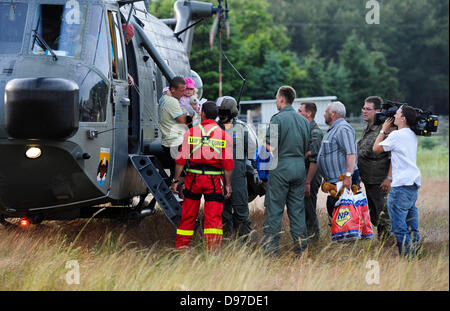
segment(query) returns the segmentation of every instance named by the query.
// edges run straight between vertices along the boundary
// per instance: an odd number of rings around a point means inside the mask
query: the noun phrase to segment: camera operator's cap
[[[237,107],[237,103],[235,99],[233,97],[229,96],[224,96],[217,99],[216,103],[219,108],[219,110],[230,110],[232,114],[236,115],[239,113]]]
[[[195,89],[195,83],[193,79],[189,78],[184,78],[184,79],[186,83],[186,88],[189,89]]]

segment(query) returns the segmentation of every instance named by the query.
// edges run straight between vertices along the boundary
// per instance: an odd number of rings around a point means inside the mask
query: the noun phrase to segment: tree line
[[[336,95],[353,114],[358,114],[364,98],[373,95],[410,104],[440,114],[448,114],[449,104],[448,1],[436,0],[413,0],[391,1],[385,0],[371,1],[379,4],[379,23],[368,25],[366,15],[372,12],[366,0],[253,0],[249,1],[229,0],[230,39],[222,34],[222,46],[227,57],[248,81],[242,100],[274,98],[278,87],[284,84],[293,85],[299,97]],[[218,96],[218,44],[216,38],[213,50],[209,48],[209,33],[212,23],[212,18],[196,27],[191,54],[191,67],[199,73],[203,80],[205,97],[213,99]],[[237,97],[242,82],[231,66],[223,60],[223,94]],[[173,0],[160,0],[150,3],[150,13],[161,18],[173,17]]]

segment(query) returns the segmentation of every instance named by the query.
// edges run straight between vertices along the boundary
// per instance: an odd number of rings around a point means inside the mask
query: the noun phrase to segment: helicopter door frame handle
[[[87,133],[88,139],[92,140],[98,137],[99,132],[96,130],[88,130]]]
[[[123,97],[125,98],[120,99],[120,104],[121,102],[122,106],[130,106],[130,99],[128,98]]]
[[[102,131],[94,130],[89,130],[87,131],[87,135],[88,139],[92,140],[98,137],[98,135],[104,133],[112,131],[116,129],[117,128],[113,128],[106,130]]]

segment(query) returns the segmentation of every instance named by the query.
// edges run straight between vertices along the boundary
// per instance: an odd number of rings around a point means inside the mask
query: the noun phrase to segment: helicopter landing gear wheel
[[[142,216],[146,216],[153,215],[156,213],[156,207],[155,209],[156,202],[156,198],[153,197],[148,204],[145,205],[141,208],[140,213]]]
[[[152,215],[156,213],[156,207],[155,209],[156,202],[156,198],[154,197],[149,198],[149,193],[148,193],[144,195],[141,195],[139,199],[139,203],[134,207],[133,206],[132,218],[136,218],[137,217],[142,218],[146,216]]]
[[[126,217],[118,220],[127,226],[133,228],[138,226],[146,216],[150,216],[156,214],[156,207],[155,209],[156,202],[156,198],[152,197],[151,200],[148,197],[148,192],[147,194],[139,196],[139,200],[138,204],[133,207]]]

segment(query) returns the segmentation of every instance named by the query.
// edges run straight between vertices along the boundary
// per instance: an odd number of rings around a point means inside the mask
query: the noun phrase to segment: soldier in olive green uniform
[[[222,216],[223,220],[223,232],[224,236],[230,236],[233,232],[237,232],[239,236],[244,236],[249,234],[252,230],[249,218],[248,193],[246,171],[246,162],[248,158],[248,154],[255,154],[257,146],[257,138],[255,133],[243,122],[237,119],[238,112],[236,99],[228,96],[224,96],[219,98],[216,103],[219,107],[218,113],[219,119],[218,123],[233,139],[233,150],[234,168],[231,182],[232,192],[230,199],[225,200]]]
[[[313,240],[318,240],[320,236],[319,223],[316,211],[317,196],[321,183],[322,179],[317,169],[317,156],[320,149],[323,136],[322,130],[318,126],[314,120],[317,109],[315,103],[302,103],[297,111],[310,122],[310,147],[305,160],[305,163],[307,174],[305,186],[305,215],[308,237]]]
[[[377,227],[378,236],[379,238],[390,231],[390,221],[386,205],[387,196],[391,181],[389,178],[390,156],[390,152],[383,152],[379,154],[374,153],[372,149],[375,141],[381,129],[382,125],[374,125],[374,120],[375,112],[380,111],[383,99],[373,96],[366,99],[362,110],[363,114],[363,119],[368,123],[362,134],[360,139],[357,144],[358,150],[358,164],[360,175],[365,187],[372,224]]]
[[[270,171],[265,200],[266,214],[263,232],[263,243],[265,250],[274,255],[277,254],[278,250],[283,212],[286,204],[290,225],[290,232],[294,242],[294,252],[300,256],[307,244],[307,231],[305,222],[304,191],[306,175],[304,157],[309,148],[310,132],[310,126],[308,121],[293,109],[292,104],[295,98],[295,91],[292,87],[284,86],[277,91],[276,104],[279,112],[272,117],[270,126],[267,131],[266,138],[266,148],[275,154],[273,163],[277,166]]]

